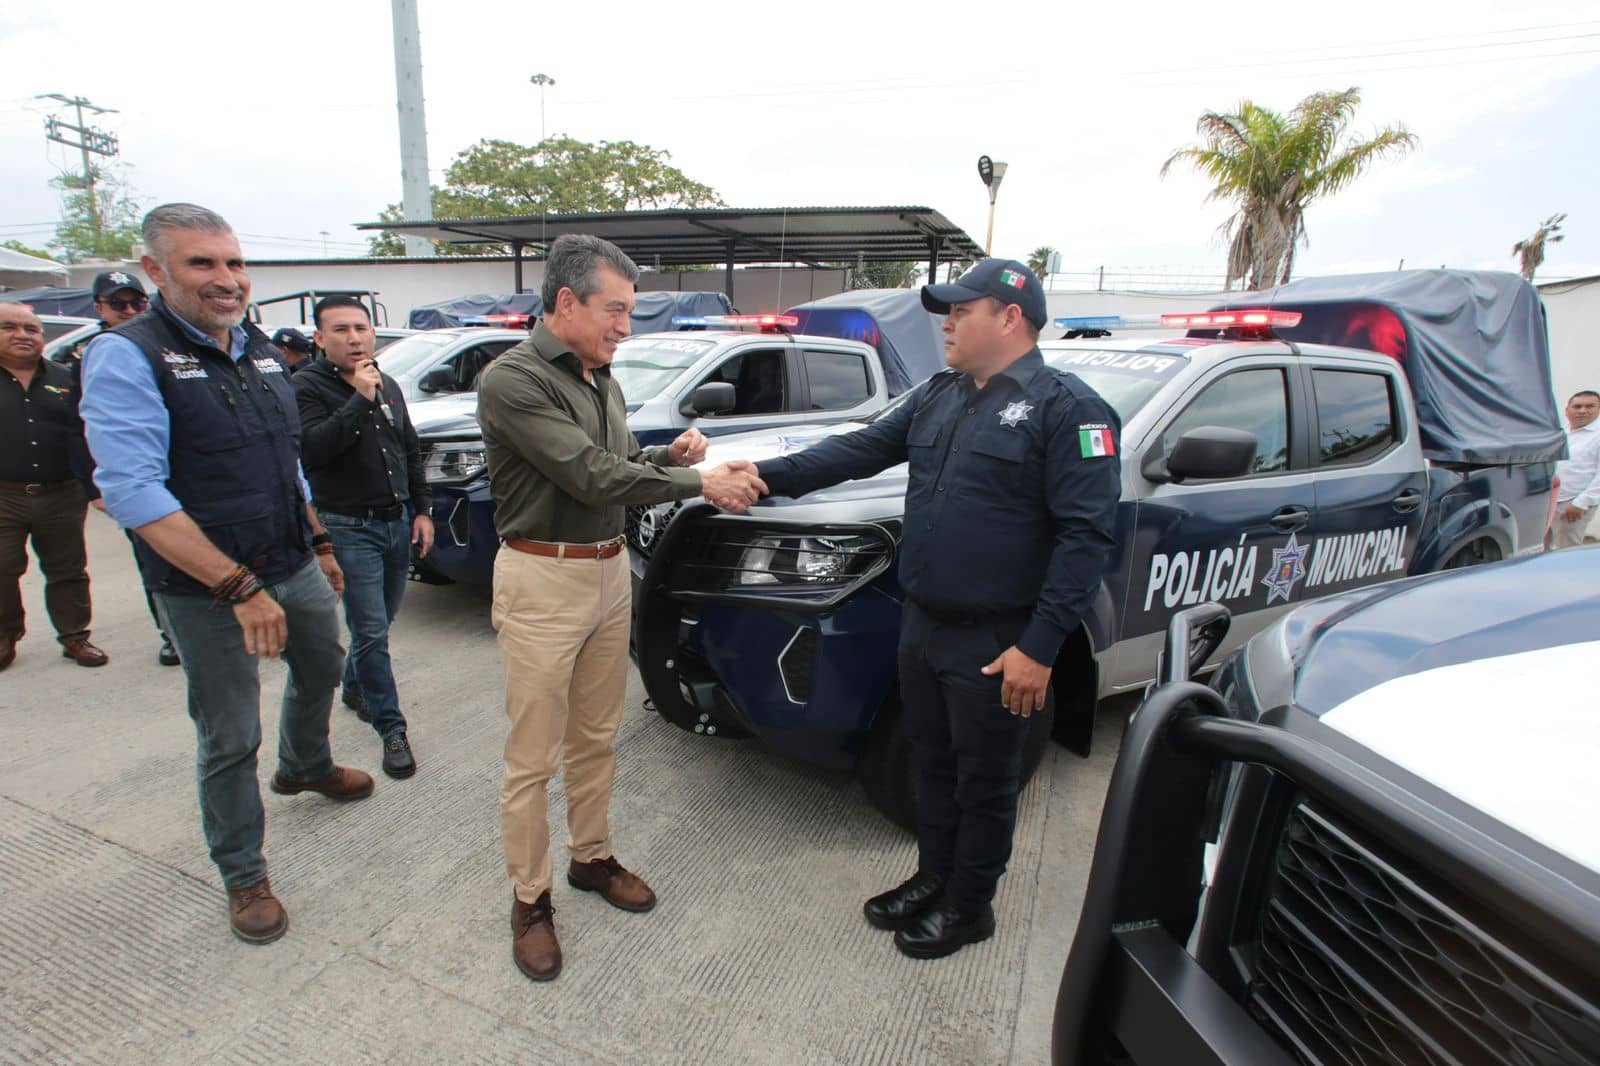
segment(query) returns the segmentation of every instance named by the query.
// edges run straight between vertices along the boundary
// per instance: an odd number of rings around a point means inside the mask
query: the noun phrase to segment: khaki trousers
[[[1560,511],[1570,504],[1570,500],[1557,503],[1557,512],[1546,540],[1546,548],[1557,549],[1576,547],[1581,545],[1587,528],[1594,516],[1594,508],[1581,512],[1579,519],[1572,522],[1564,521],[1560,516]]]
[[[626,552],[605,560],[548,558],[501,547],[494,564],[492,622],[496,631],[506,683],[506,712],[510,721],[504,754],[505,772],[500,798],[502,829],[507,868],[519,899],[532,904],[552,886],[547,797],[548,782],[564,765],[571,855],[577,861],[591,861],[613,855],[607,815],[615,767],[613,742],[619,726],[627,685],[631,587]]]

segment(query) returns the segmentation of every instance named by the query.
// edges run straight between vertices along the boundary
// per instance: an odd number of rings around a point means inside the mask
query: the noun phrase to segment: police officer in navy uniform
[[[271,342],[278,350],[291,375],[295,374],[310,364],[316,351],[312,340],[298,330],[291,327],[285,327],[277,330],[271,337]]]
[[[1009,858],[1029,717],[1046,706],[1056,653],[1090,608],[1113,549],[1115,512],[1120,493],[1119,422],[1114,411],[1077,377],[1045,367],[1036,340],[1047,319],[1045,293],[1033,272],[1017,261],[988,258],[953,283],[923,286],[923,305],[943,315],[947,367],[867,428],[832,438],[804,452],[757,464],[772,494],[794,496],[910,462],[899,566],[904,602],[898,662],[901,699],[919,767],[919,867],[909,881],[866,902],[865,917],[875,927],[895,931],[896,948],[915,958],[939,958],[994,934],[992,897]]]

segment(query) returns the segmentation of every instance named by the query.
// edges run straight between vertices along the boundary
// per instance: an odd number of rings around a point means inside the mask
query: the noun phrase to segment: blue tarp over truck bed
[[[1566,457],[1566,442],[1553,393],[1544,309],[1533,286],[1514,273],[1449,270],[1420,270],[1306,279],[1229,299],[1214,309],[1272,308],[1299,311],[1305,315],[1298,326],[1273,330],[1287,340],[1338,345],[1382,352],[1400,360],[1415,398],[1423,453],[1433,461],[1478,466],[1497,466],[1554,461]]]
[[[542,313],[542,300],[539,294],[527,292],[500,296],[482,294],[466,296],[439,303],[413,308],[409,315],[409,326],[415,329],[432,329],[459,326],[464,317],[506,314],[525,314],[536,317]],[[719,292],[641,292],[636,295],[636,305],[632,318],[632,330],[635,334],[673,331],[672,318],[682,316],[724,315],[732,313],[732,307],[724,294]]]

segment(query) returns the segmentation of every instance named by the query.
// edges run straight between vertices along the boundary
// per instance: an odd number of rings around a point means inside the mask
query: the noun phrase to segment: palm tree
[[[1037,275],[1042,284],[1047,280],[1049,262],[1056,253],[1056,249],[1050,246],[1039,246],[1029,255],[1026,265]]]
[[[1203,143],[1174,151],[1161,168],[1163,178],[1176,162],[1187,162],[1214,182],[1208,199],[1233,201],[1238,208],[1220,229],[1229,241],[1226,288],[1242,277],[1252,289],[1289,281],[1296,247],[1306,242],[1305,211],[1313,201],[1344,189],[1382,156],[1403,154],[1415,148],[1418,139],[1401,125],[1385,127],[1368,140],[1344,140],[1344,135],[1361,99],[1358,87],[1342,91],[1312,93],[1285,115],[1245,100],[1236,113],[1204,112],[1196,126]]]
[[[1537,269],[1543,263],[1545,256],[1545,244],[1562,241],[1565,237],[1560,233],[1561,225],[1567,216],[1565,213],[1557,213],[1544,220],[1532,236],[1515,244],[1512,249],[1512,254],[1520,256],[1520,272],[1522,277],[1531,282]]]

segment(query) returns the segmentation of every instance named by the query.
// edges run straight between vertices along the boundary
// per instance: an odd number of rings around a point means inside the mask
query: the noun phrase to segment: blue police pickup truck
[[[1155,340],[1103,335],[1110,322],[1076,323],[1078,339],[1041,343],[1047,363],[1086,382],[1117,410],[1123,425],[1118,544],[1096,603],[1053,666],[1054,705],[1035,717],[1026,769],[1032,772],[1050,735],[1085,753],[1097,700],[1150,683],[1169,619],[1195,603],[1222,603],[1234,617],[1225,653],[1298,604],[1409,575],[1462,567],[1540,551],[1554,501],[1554,462],[1566,453],[1551,393],[1542,306],[1532,288],[1515,275],[1417,271],[1303,281],[1253,295],[1209,315],[1169,316],[1165,324],[1187,333]],[[757,737],[781,752],[834,767],[858,766],[868,795],[889,817],[908,825],[914,812],[914,773],[897,703],[895,657],[901,595],[894,562],[906,488],[904,466],[796,499],[768,499],[741,517],[700,505],[638,509],[629,527],[636,586],[634,653],[655,710],[684,729],[720,737]],[[772,457],[860,427],[850,423],[717,439],[706,461]]]

